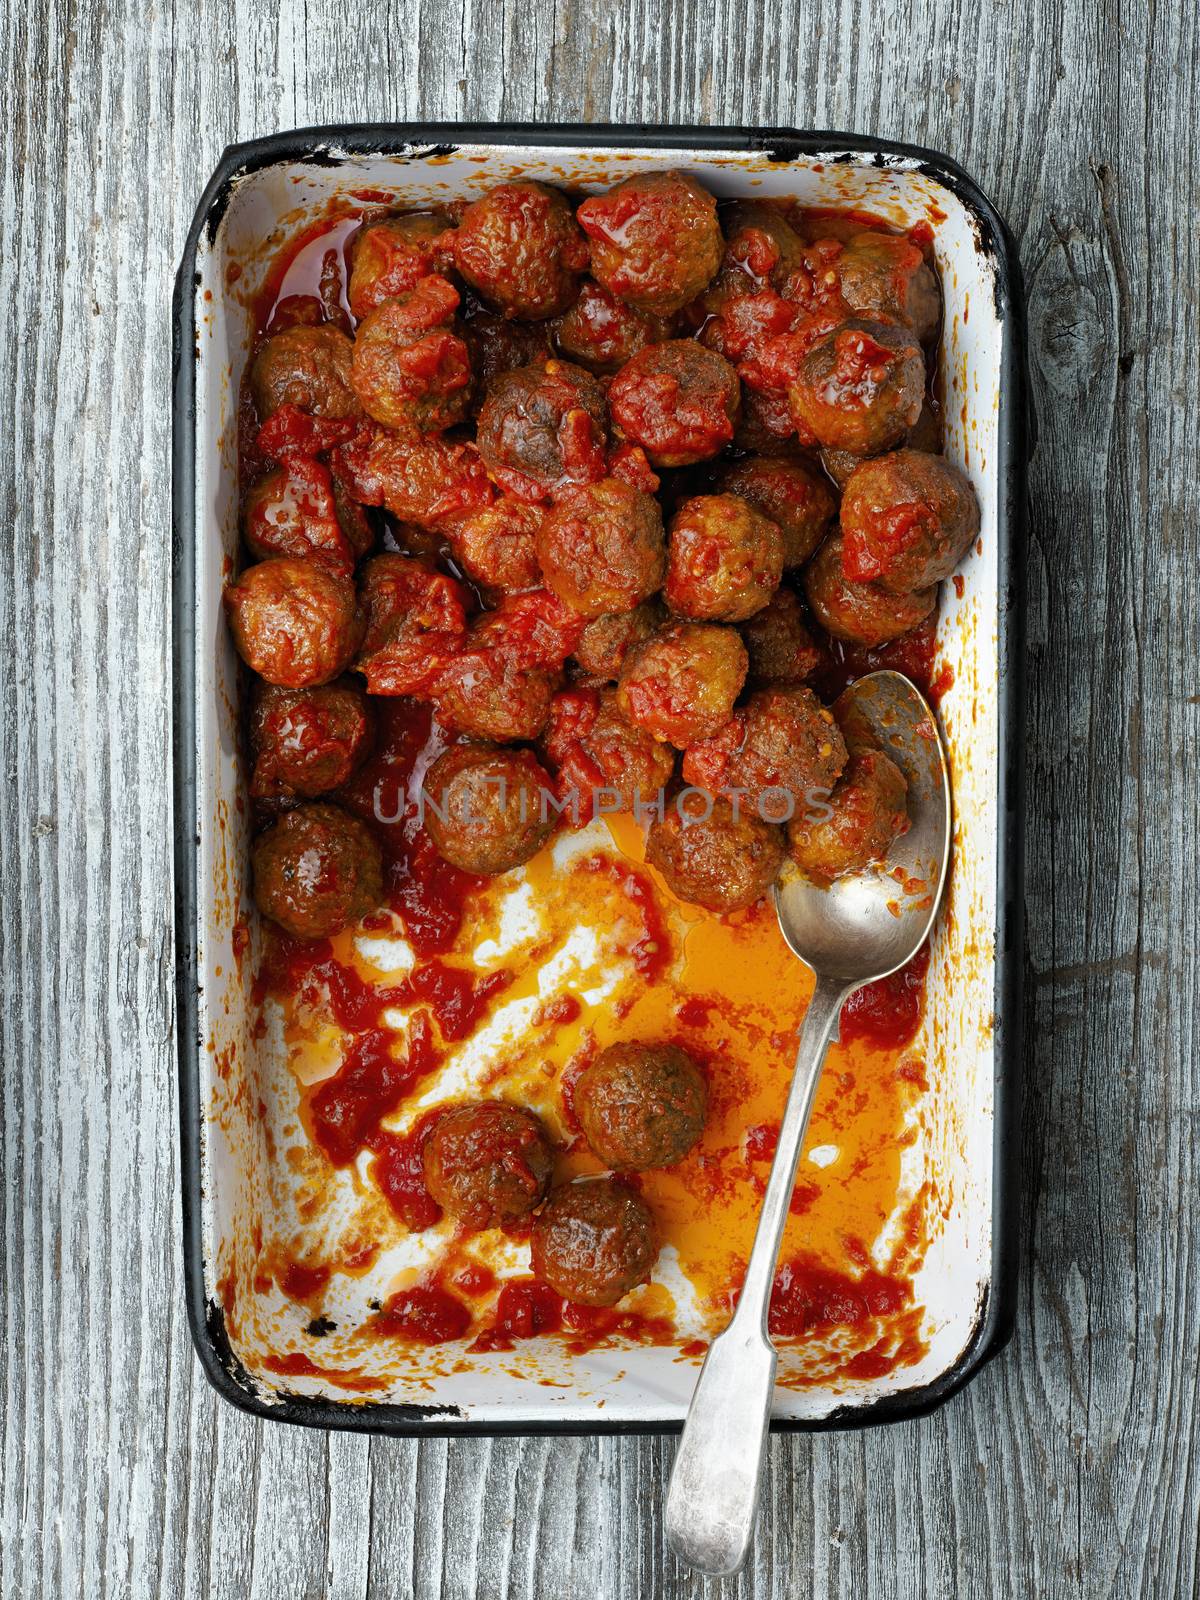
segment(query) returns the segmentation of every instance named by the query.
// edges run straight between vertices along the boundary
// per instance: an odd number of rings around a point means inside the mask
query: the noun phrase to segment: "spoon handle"
[[[753,1531],[777,1359],[766,1328],[770,1293],[798,1163],[823,1062],[850,984],[819,977],[801,1029],[795,1069],[746,1275],[736,1310],[726,1330],[713,1341],[699,1375],[675,1459],[666,1502],[665,1526],[668,1543],[677,1555],[708,1575],[721,1576],[737,1572],[747,1557]]]

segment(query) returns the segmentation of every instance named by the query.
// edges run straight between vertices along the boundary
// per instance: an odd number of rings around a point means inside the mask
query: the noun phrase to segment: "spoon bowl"
[[[774,889],[776,908],[783,936],[795,954],[818,974],[858,984],[888,975],[909,960],[926,937],[934,919],[948,863],[951,835],[950,789],[943,746],[932,711],[908,679],[895,671],[878,671],[853,683],[839,702],[839,717],[855,733],[869,735],[896,764],[907,781],[908,831],[892,844],[884,864],[821,886],[806,878],[789,862]]]
[[[751,1544],[778,1358],[766,1324],[775,1265],[819,1076],[830,1040],[837,1037],[841,1007],[855,989],[898,970],[918,951],[931,929],[944,890],[951,840],[950,790],[945,755],[933,713],[916,688],[902,674],[883,670],[856,681],[837,703],[838,720],[849,737],[872,740],[898,765],[906,780],[909,829],[891,845],[885,862],[822,886],[807,880],[795,867],[786,868],[774,891],[781,930],[792,951],[814,971],[817,981],[800,1032],[796,1064],[741,1295],[729,1325],[712,1343],[700,1373],[678,1449],[667,1496],[665,1523],[668,1542],[677,1555],[708,1575],[725,1576],[740,1570]]]

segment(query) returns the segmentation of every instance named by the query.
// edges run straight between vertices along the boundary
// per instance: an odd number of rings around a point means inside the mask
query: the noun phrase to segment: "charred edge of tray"
[[[232,1347],[224,1308],[211,1297],[206,1303],[205,1322],[209,1353],[226,1382],[217,1386],[229,1401],[257,1414],[308,1425],[325,1426],[354,1425],[354,1415],[361,1414],[366,1425],[373,1427],[388,1421],[404,1425],[439,1421],[460,1422],[466,1420],[462,1409],[454,1404],[381,1403],[359,1405],[316,1398],[285,1387],[273,1388],[269,1396]],[[207,1376],[215,1376],[206,1363]]]
[[[219,1365],[224,1375],[252,1400],[257,1401],[261,1399],[260,1387],[233,1348],[227,1328],[225,1309],[215,1300],[210,1298],[207,1302],[205,1316],[205,1326],[211,1355]]]

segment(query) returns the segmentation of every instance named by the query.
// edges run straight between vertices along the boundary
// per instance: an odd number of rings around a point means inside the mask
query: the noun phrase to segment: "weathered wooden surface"
[[[2,151],[0,507],[0,960],[3,968],[0,1195],[0,1594],[6,1599],[358,1600],[363,1596],[766,1597],[1186,1596],[1198,1592],[1200,1275],[1196,981],[1198,473],[1197,11],[1185,0],[1150,7],[945,0],[514,0],[433,0],[393,4],[6,0],[0,69],[10,110]],[[660,1510],[671,1446],[657,1440],[399,1443],[313,1434],[253,1423],[215,1400],[194,1365],[183,1318],[177,1196],[171,949],[168,399],[170,281],[196,196],[226,142],[300,123],[438,117],[792,124],[884,132],[954,152],[1011,219],[1029,278],[1034,376],[1042,424],[1030,552],[1029,920],[1026,1260],[1016,1344],[964,1394],[929,1420],[865,1434],[775,1441],[754,1565],[737,1583],[706,1588],[665,1553]]]

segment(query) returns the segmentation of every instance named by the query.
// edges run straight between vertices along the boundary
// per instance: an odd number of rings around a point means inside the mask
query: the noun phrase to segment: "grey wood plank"
[[[1198,1585],[1197,1349],[1197,880],[1197,345],[1196,10],[1177,0],[1142,11],[1086,3],[960,7],[952,1],[625,0],[393,0],[368,12],[340,1],[207,0],[187,6],[53,0],[44,8],[0,8],[0,63],[13,108],[0,159],[0,365],[10,421],[0,438],[0,626],[17,647],[0,652],[0,1237],[0,1591],[6,1596],[550,1597],[819,1596],[1191,1595]],[[886,132],[950,150],[979,178],[1015,227],[1034,300],[1030,346],[1042,425],[1030,550],[1029,951],[1026,1266],[1015,1346],[938,1416],[872,1434],[773,1442],[754,1563],[736,1583],[704,1586],[665,1552],[660,1511],[671,1447],[660,1439],[397,1443],[266,1428],[218,1404],[194,1371],[182,1309],[177,1223],[170,946],[168,308],[171,275],[195,196],[227,140],[324,120],[441,117],[779,123]]]

